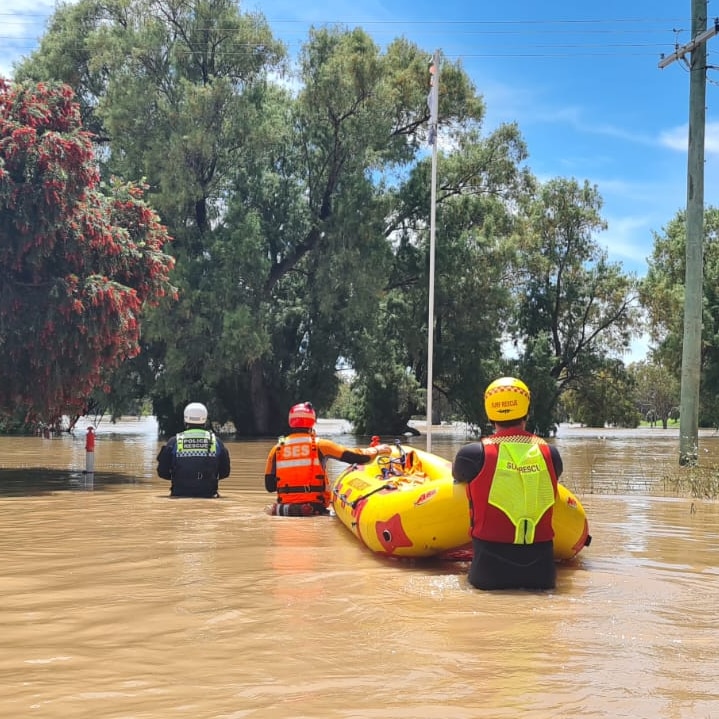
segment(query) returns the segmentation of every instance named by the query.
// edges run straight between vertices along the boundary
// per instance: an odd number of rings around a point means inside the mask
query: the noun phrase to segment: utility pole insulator
[[[705,30],[699,34],[691,41],[677,50],[669,56],[665,56],[662,52],[658,68],[663,69],[675,61],[684,58],[684,56],[690,53],[713,37],[719,34],[719,17],[714,19],[714,24],[712,28]]]

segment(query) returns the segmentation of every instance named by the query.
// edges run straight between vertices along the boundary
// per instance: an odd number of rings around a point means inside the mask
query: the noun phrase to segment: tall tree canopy
[[[505,276],[514,256],[511,239],[518,226],[511,208],[520,198],[531,194],[535,181],[523,165],[528,152],[516,125],[505,125],[484,136],[478,131],[482,115],[477,115],[475,122],[461,131],[456,127],[447,150],[439,153],[437,202],[433,372],[434,420],[439,420],[448,410],[473,422],[482,421],[484,388],[497,375],[502,352],[502,339],[512,314],[506,311],[513,301]],[[375,323],[374,357],[366,357],[354,387],[361,390],[362,414],[375,422],[364,425],[369,432],[388,416],[397,418],[391,429],[396,433],[405,430],[408,418],[424,409],[427,380],[430,190],[431,161],[427,157],[413,167],[406,182],[396,192],[388,235],[395,245],[384,306]],[[400,399],[393,414],[387,405],[394,395]]]
[[[288,89],[275,82],[282,60],[281,48],[259,16],[240,14],[235,4],[224,0],[137,0],[115,4],[83,0],[73,8],[63,6],[38,52],[18,72],[40,78],[60,68],[81,92],[88,114],[109,140],[106,167],[127,176],[147,175],[157,207],[173,234],[180,302],[148,325],[149,353],[163,369],[154,388],[155,406],[166,431],[183,403],[194,395],[209,399],[214,418],[231,419],[242,434],[263,434],[283,430],[288,405],[308,397],[322,409],[335,397],[335,367],[344,358],[358,366],[377,334],[370,331],[393,267],[390,235],[403,221],[397,211],[417,212],[396,202],[396,185],[406,180],[409,169],[423,153],[427,119],[428,53],[401,39],[382,52],[364,31],[332,28],[311,31]],[[483,106],[460,66],[445,63],[439,114],[453,134],[461,133],[483,116]],[[79,55],[70,25],[85,37]],[[424,194],[421,215],[428,218],[428,195]],[[66,58],[76,57],[76,70],[71,72]]]
[[[173,291],[168,276],[174,260],[162,251],[169,238],[157,215],[143,202],[141,187],[119,183],[101,186],[89,134],[82,129],[79,108],[70,87],[57,84],[12,84],[0,79],[0,359],[0,411],[11,416],[21,411],[27,419],[54,423],[61,414],[82,415],[92,390],[103,382],[110,370],[139,352],[140,319],[144,306]]]
[[[179,301],[150,314],[143,335],[146,349],[137,365],[165,433],[177,429],[185,401],[202,398],[216,421],[231,420],[241,435],[266,435],[283,431],[289,405],[308,398],[323,412],[337,394],[337,366],[350,365],[356,373],[354,419],[363,432],[402,432],[409,418],[424,408],[427,372],[430,194],[430,159],[427,145],[429,52],[401,38],[381,48],[360,28],[327,27],[312,29],[294,65],[287,66],[283,49],[260,14],[244,14],[232,0],[83,0],[59,7],[39,50],[18,69],[18,77],[64,79],[76,88],[87,121],[103,146],[103,172],[128,178],[147,177],[152,202],[172,233]],[[545,385],[549,389],[576,372],[581,357],[623,343],[628,325],[620,304],[626,280],[591,244],[591,232],[601,227],[596,196],[571,186],[548,186],[541,196],[525,163],[528,153],[518,127],[511,124],[483,133],[484,103],[461,65],[442,59],[439,89],[440,136],[436,228],[434,381],[435,407],[452,407],[473,423],[481,420],[483,389],[502,367],[502,348],[509,337],[526,349],[546,339]],[[126,368],[118,387],[138,386]],[[526,295],[554,311],[536,313]],[[566,268],[560,279],[551,273],[556,262]]]
[[[576,181],[560,178],[543,184],[527,209],[527,227],[519,243],[519,263],[513,282],[518,301],[515,336],[520,358],[519,369],[526,381],[544,388],[542,392],[533,392],[536,431],[547,434],[555,420],[554,413],[561,394],[571,388],[579,388],[601,369],[613,374],[614,358],[626,350],[636,326],[638,311],[638,291],[635,277],[624,273],[619,264],[608,262],[606,251],[599,246],[593,234],[607,226],[600,214],[602,201],[597,189],[586,182],[581,185]],[[550,377],[555,381],[551,387],[547,383]]]
[[[650,334],[655,348],[653,354],[655,361],[670,370],[679,379],[681,372],[684,312],[684,298],[686,255],[686,216],[684,211],[679,211],[660,233],[655,233],[653,254],[649,260],[649,270],[642,284],[642,299],[648,315]],[[704,216],[703,269],[703,304],[701,362],[700,421],[701,426],[719,426],[719,208],[707,207]]]

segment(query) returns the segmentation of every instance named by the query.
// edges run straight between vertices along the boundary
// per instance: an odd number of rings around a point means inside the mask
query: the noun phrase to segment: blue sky
[[[400,35],[431,51],[439,48],[448,59],[460,61],[485,99],[487,111],[485,127],[488,131],[505,122],[517,122],[529,149],[528,165],[538,178],[571,177],[596,184],[604,201],[603,215],[610,227],[596,239],[627,270],[643,276],[652,247],[654,231],[659,232],[686,202],[687,129],[690,73],[681,61],[659,70],[659,57],[690,41],[691,1],[643,0],[597,3],[519,0],[509,4],[447,0],[441,3],[366,0],[362,4],[333,0],[299,3],[286,0],[241,3],[243,10],[258,10],[265,15],[275,35],[286,42],[291,53],[296,53],[311,25],[335,24],[364,27],[381,47]],[[0,12],[0,74],[10,74],[13,62],[33,50],[55,3],[42,0],[4,0]],[[719,72],[709,71],[707,91],[705,202],[719,207]],[[708,41],[708,65],[719,65],[719,36]],[[708,3],[709,25],[719,13],[719,4]]]

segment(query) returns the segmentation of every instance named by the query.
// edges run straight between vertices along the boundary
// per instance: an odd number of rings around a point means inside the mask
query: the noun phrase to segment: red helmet
[[[313,428],[316,421],[316,414],[311,403],[309,402],[305,402],[294,405],[290,410],[289,415],[289,426],[292,428]]]

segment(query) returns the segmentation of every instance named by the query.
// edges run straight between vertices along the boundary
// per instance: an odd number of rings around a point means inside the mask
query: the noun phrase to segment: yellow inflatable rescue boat
[[[443,555],[462,558],[460,550],[471,553],[468,498],[465,484],[454,484],[451,472],[451,462],[439,456],[414,448],[396,445],[390,455],[380,455],[366,465],[352,465],[331,482],[333,509],[340,521],[365,545],[374,552],[395,557],[425,557]],[[553,515],[555,559],[560,560],[572,559],[590,541],[586,513],[578,500],[565,486],[560,484]]]

